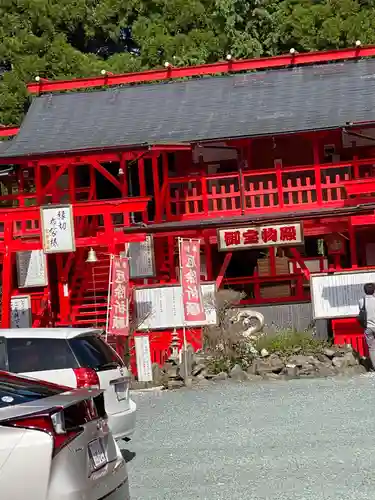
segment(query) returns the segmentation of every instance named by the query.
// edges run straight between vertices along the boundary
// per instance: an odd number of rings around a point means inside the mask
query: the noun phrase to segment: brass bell
[[[95,250],[91,247],[88,253],[88,256],[86,260],[86,263],[96,263],[98,260]]]

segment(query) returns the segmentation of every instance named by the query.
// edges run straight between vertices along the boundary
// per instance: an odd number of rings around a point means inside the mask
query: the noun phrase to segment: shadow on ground
[[[121,453],[126,462],[127,463],[128,463],[135,458],[136,454],[136,453],[129,450],[123,449],[121,449]]]

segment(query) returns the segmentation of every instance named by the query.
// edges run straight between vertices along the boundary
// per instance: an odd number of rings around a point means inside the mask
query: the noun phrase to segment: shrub
[[[311,332],[300,332],[290,329],[284,329],[286,330],[281,330],[275,334],[267,335],[258,338],[255,343],[255,347],[259,352],[263,349],[265,349],[270,353],[277,353],[283,356],[287,356],[297,352],[308,355],[321,353],[322,351],[328,344],[325,342],[314,338]]]

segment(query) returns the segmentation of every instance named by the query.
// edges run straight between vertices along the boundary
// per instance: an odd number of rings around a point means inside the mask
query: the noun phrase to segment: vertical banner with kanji
[[[129,334],[129,262],[127,258],[116,256],[111,256],[110,281],[108,304],[107,334],[126,336]]]
[[[180,267],[183,309],[185,323],[201,321],[203,324],[206,320],[206,315],[204,307],[200,279],[200,240],[179,239],[180,261]]]

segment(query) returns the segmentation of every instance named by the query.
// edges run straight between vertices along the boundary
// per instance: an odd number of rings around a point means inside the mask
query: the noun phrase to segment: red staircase
[[[75,270],[71,283],[72,325],[75,327],[81,326],[86,327],[105,327],[107,312],[108,292],[109,278],[110,256],[102,251],[96,249],[96,253],[98,260],[96,263],[88,263],[84,260]]]

